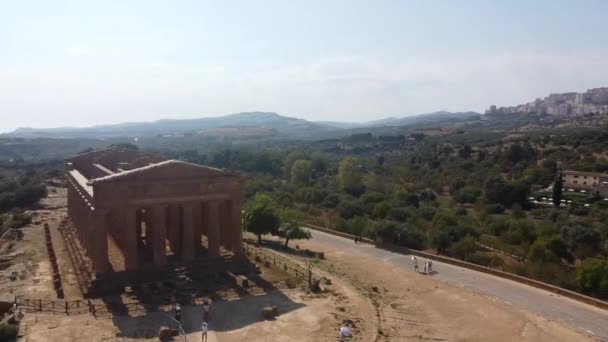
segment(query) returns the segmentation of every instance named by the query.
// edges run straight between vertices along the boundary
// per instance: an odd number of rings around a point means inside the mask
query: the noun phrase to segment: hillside
[[[182,134],[195,134],[221,128],[252,128],[261,129],[263,136],[268,136],[268,129],[276,136],[304,137],[313,133],[331,130],[335,128],[325,125],[311,122],[301,119],[283,116],[273,112],[246,112],[223,116],[194,119],[165,119],[152,122],[135,122],[118,124],[77,128],[78,127],[66,127],[42,129],[30,128],[20,128],[6,135],[14,137],[41,137],[64,138],[86,137],[93,138],[123,137]]]
[[[87,127],[29,128],[19,128],[3,136],[9,137],[36,138],[100,138],[133,137],[164,135],[181,135],[188,134],[193,135],[260,138],[317,138],[327,136],[340,136],[351,134],[350,130],[375,130],[382,127],[396,127],[430,123],[450,123],[467,119],[478,118],[480,114],[472,112],[452,113],[443,111],[433,113],[416,115],[404,117],[391,117],[379,120],[361,123],[325,121],[313,122],[302,119],[284,116],[273,112],[247,112],[215,117],[192,119],[165,119],[152,122],[130,122],[118,124]]]

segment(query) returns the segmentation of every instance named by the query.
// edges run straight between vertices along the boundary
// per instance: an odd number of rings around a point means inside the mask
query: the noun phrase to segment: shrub
[[[322,206],[328,208],[334,208],[339,204],[340,200],[339,196],[335,193],[329,193],[322,202]]]
[[[486,225],[485,230],[488,233],[496,236],[500,236],[501,235],[509,229],[510,225],[510,220],[507,218],[503,216],[494,216],[496,217],[491,217],[491,218],[490,222]]]
[[[386,196],[383,194],[379,192],[369,192],[367,193],[366,193],[361,196],[361,200],[366,204],[372,204],[380,202],[385,200]]]
[[[504,213],[505,209],[503,205],[499,204],[490,204],[485,206],[486,212],[489,214],[500,214]]]
[[[390,221],[383,221],[377,224],[376,229],[377,234],[384,242],[396,244],[397,245],[415,249],[423,249],[425,245],[425,235],[417,228],[409,226],[402,226]]]
[[[18,331],[18,326],[13,324],[5,323],[4,323],[0,325],[0,341],[8,341],[17,337]]]
[[[450,246],[452,242],[450,237],[447,231],[438,229],[432,229],[429,233],[429,240],[432,247],[436,249],[438,253],[444,253]]]
[[[373,218],[378,219],[382,219],[386,217],[388,213],[391,208],[390,205],[385,202],[382,202],[375,204],[372,210],[371,215]]]
[[[342,218],[349,219],[358,216],[365,215],[365,209],[359,200],[351,199],[346,199],[341,201],[337,207],[337,210]]]
[[[448,251],[451,256],[464,260],[469,255],[475,252],[479,249],[477,245],[476,239],[469,235],[463,239],[457,242],[450,247]]]
[[[327,196],[326,192],[320,189],[312,187],[305,187],[307,188],[302,188],[297,191],[295,196],[298,201],[309,204],[317,204],[321,202]]]
[[[435,215],[436,215],[437,209],[436,209],[433,207],[426,205],[420,208],[419,208],[417,212],[419,213],[422,218],[428,221],[432,220]]]
[[[481,194],[481,190],[478,187],[474,186],[467,186],[461,189],[460,189],[454,194],[454,198],[457,202],[462,203],[474,203]]]
[[[388,217],[391,219],[401,222],[405,222],[411,215],[409,211],[405,208],[391,208],[388,213]]]
[[[17,212],[12,215],[8,225],[11,228],[20,228],[26,225],[31,223],[32,219],[31,220],[31,215],[28,214],[23,212]]]
[[[587,259],[577,268],[576,275],[576,279],[579,290],[585,293],[597,295],[603,298],[608,298],[608,262],[597,259]]]

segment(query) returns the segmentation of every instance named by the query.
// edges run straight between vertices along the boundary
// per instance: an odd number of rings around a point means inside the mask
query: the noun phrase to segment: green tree
[[[469,255],[475,253],[479,249],[475,238],[469,235],[468,235],[461,240],[453,244],[449,249],[449,254],[454,257],[464,260]]]
[[[559,207],[561,203],[562,197],[563,179],[563,175],[561,171],[558,176],[557,176],[553,185],[552,193],[554,206]]]
[[[276,235],[280,224],[280,219],[277,214],[275,204],[271,198],[271,197],[265,194],[257,194],[250,205],[246,209],[244,217],[244,226],[246,230],[255,234],[258,236],[258,243],[261,243],[261,236],[264,234],[271,234]]]
[[[437,250],[437,253],[444,253],[450,246],[452,242],[450,236],[447,231],[438,229],[431,229],[429,238],[431,246]]]
[[[287,179],[291,179],[291,172],[293,164],[298,160],[308,160],[308,156],[304,151],[297,149],[289,152],[284,159],[284,161],[283,165],[284,169]]]
[[[388,213],[391,208],[389,204],[385,202],[382,202],[375,204],[372,209],[371,214],[372,217],[378,219],[382,219],[386,217]]]
[[[283,209],[280,213],[280,225],[278,229],[277,235],[281,237],[285,238],[285,247],[287,247],[290,240],[295,239],[311,239],[311,234],[308,230],[301,227],[301,218],[299,214],[295,211],[291,209]]]
[[[295,161],[292,165],[290,175],[291,173],[291,182],[296,185],[308,185],[310,182],[312,174],[312,162],[309,160],[304,160],[300,159]]]
[[[362,184],[362,172],[358,160],[352,157],[346,157],[340,161],[338,169],[337,181],[339,186],[342,190],[355,196],[360,195],[363,191],[364,188]]]
[[[464,145],[458,152],[460,158],[464,159],[468,159],[471,157],[472,151],[471,147],[468,145]]]
[[[608,265],[607,261],[598,259],[588,259],[584,260],[581,265],[577,268],[576,275],[576,279],[579,290],[582,292],[599,296],[603,298],[608,298]]]

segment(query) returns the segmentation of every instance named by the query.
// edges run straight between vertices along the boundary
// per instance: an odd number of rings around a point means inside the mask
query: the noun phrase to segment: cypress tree
[[[561,203],[562,195],[563,179],[563,175],[561,171],[560,171],[553,185],[552,194],[553,203],[555,207],[559,207]]]

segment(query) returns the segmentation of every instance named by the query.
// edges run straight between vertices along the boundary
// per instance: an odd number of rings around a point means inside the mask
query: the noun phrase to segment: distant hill
[[[361,123],[321,121],[313,122],[297,118],[284,116],[271,112],[247,112],[215,117],[192,119],[165,119],[152,122],[130,122],[118,124],[87,127],[31,128],[19,128],[2,136],[33,138],[37,137],[48,138],[94,138],[139,137],[160,135],[169,136],[195,135],[221,137],[244,138],[290,138],[301,139],[348,134],[348,131],[355,130],[359,131],[372,130],[381,127],[397,127],[428,123],[450,122],[478,117],[478,113],[470,112],[454,113],[442,111],[426,114],[402,117],[391,117],[379,120]]]
[[[389,117],[384,119],[367,122],[360,127],[398,126],[404,126],[414,124],[436,122],[445,120],[464,119],[475,117],[479,117],[480,114],[475,112],[455,112],[440,111],[431,113],[414,115],[402,117]]]
[[[267,136],[271,133],[276,136],[297,137],[305,137],[315,133],[332,130],[336,127],[311,122],[301,119],[288,117],[270,112],[246,112],[223,116],[195,119],[165,119],[152,122],[134,122],[111,125],[94,126],[81,128],[67,127],[42,129],[30,128],[20,128],[6,135],[16,137],[42,137],[65,138],[81,137],[96,138],[145,136],[156,135],[195,134],[207,135],[211,132],[218,134],[223,131],[231,132],[245,128],[250,132],[259,131],[263,136]],[[229,128],[233,130],[215,130]]]

